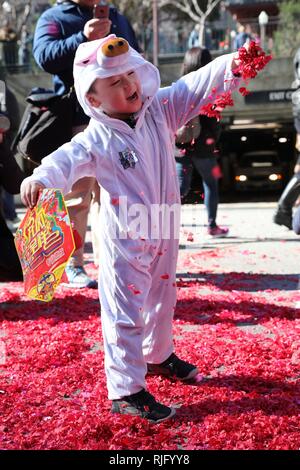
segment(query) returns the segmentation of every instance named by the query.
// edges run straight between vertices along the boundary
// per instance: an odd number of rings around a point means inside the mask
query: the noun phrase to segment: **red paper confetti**
[[[127,286],[130,291],[135,295],[137,295],[141,294],[141,291],[139,289],[138,290],[134,284],[130,284]]]
[[[256,77],[258,71],[262,70],[272,58],[271,55],[266,55],[262,48],[253,41],[251,41],[248,50],[244,47],[241,47],[238,51],[237,61],[239,61],[239,65],[232,71],[235,75],[240,77],[244,80],[248,80]],[[215,88],[211,91],[210,102],[204,105],[200,109],[200,113],[209,117],[213,117],[220,121],[222,111],[228,106],[233,106],[234,104],[230,91],[224,92],[215,97],[211,96],[215,93]],[[240,87],[239,91],[244,97],[250,92],[244,87]]]
[[[232,97],[231,91],[226,91],[219,95],[214,99],[213,103],[208,103],[204,105],[200,108],[200,114],[206,115],[209,117],[213,117],[220,121],[221,116],[221,113],[225,107],[229,106],[233,106],[234,104]]]
[[[158,376],[146,376],[147,388],[159,402],[177,406],[177,417],[155,426],[137,417],[110,413],[111,404],[108,400],[104,367],[103,339],[101,335],[98,294],[96,290],[70,289],[66,286],[59,285],[56,298],[49,304],[39,304],[24,297],[22,283],[2,283],[0,293],[0,340],[5,359],[1,364],[0,409],[0,447],[4,450],[137,450],[223,450],[300,450],[299,411],[300,382],[299,373],[299,309],[293,307],[300,299],[297,276],[211,271],[204,269],[205,263],[224,258],[230,259],[231,248],[205,250],[195,253],[183,253],[178,265],[178,301],[175,311],[173,330],[176,355],[197,365],[200,373],[191,385]],[[96,270],[88,263],[86,268],[89,275],[95,278]]]
[[[248,48],[242,47],[238,50],[238,61],[240,62],[237,68],[233,72],[238,75],[240,75],[242,79],[246,80],[255,78],[258,72],[264,68],[272,58],[272,55],[267,55],[259,45],[253,41],[251,41]]]
[[[239,90],[239,92],[243,95],[241,96],[246,96],[251,93],[250,92],[249,90],[248,90],[244,87],[240,87]]]
[[[215,179],[219,179],[222,178],[222,174],[221,169],[219,165],[217,165],[212,168],[212,175]]]

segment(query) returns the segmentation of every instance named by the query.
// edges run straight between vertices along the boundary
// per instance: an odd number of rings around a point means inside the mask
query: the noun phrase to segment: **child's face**
[[[96,79],[93,86],[93,92],[86,95],[87,99],[91,106],[98,108],[100,105],[105,113],[111,117],[119,119],[125,119],[134,113],[140,110],[142,106],[141,86],[139,78],[133,70],[125,73],[102,79]]]

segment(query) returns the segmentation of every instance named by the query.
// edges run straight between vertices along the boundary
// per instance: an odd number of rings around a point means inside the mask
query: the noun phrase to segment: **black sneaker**
[[[162,375],[171,377],[176,378],[183,381],[188,380],[193,378],[197,375],[199,371],[198,371],[197,367],[187,362],[180,359],[173,353],[172,353],[167,360],[160,364],[147,364],[148,374],[153,375]]]
[[[139,416],[148,420],[153,423],[159,423],[170,418],[175,415],[176,412],[174,408],[168,407],[156,401],[154,397],[150,393],[143,389],[140,392],[127,396],[117,400],[112,400],[112,405],[111,412],[113,413],[126,414],[134,416]]]
[[[292,227],[292,214],[287,212],[281,211],[283,210],[278,209],[274,215],[273,218],[273,222],[278,225],[283,225],[290,229],[291,231]]]

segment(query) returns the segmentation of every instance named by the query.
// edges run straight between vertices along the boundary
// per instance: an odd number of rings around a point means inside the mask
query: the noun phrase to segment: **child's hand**
[[[239,51],[237,51],[233,57],[231,69],[232,71],[236,70],[239,66],[241,62],[240,63],[239,55]],[[243,45],[242,47],[248,52],[249,50],[250,42],[248,41],[246,41]]]
[[[26,181],[26,179],[22,182],[20,191],[21,193],[21,199],[24,205],[32,209],[36,204],[38,199],[39,193],[39,191],[45,188],[45,186],[41,183],[37,181]]]

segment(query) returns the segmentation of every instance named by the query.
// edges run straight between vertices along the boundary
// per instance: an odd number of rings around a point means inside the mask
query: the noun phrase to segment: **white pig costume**
[[[173,352],[172,322],[176,299],[175,275],[178,250],[178,222],[171,216],[163,220],[159,227],[155,225],[155,237],[149,230],[152,209],[164,205],[178,215],[180,208],[180,200],[173,149],[175,131],[199,113],[199,107],[208,102],[213,86],[221,93],[234,85],[231,67],[233,54],[221,56],[204,67],[181,78],[170,86],[160,89],[159,71],[131,47],[119,55],[111,56],[105,52],[110,41],[116,39],[114,34],[106,38],[81,44],[77,51],[74,63],[74,73],[75,87],[78,99],[85,112],[92,119],[85,131],[76,135],[73,139],[45,158],[29,179],[40,182],[47,187],[61,188],[64,193],[68,193],[75,181],[85,176],[95,176],[101,188],[101,224],[98,229],[101,241],[100,252],[99,289],[105,356],[105,366],[109,399],[114,400],[136,393],[146,387],[145,378],[148,363],[158,364],[166,360]],[[86,93],[96,78],[103,78],[125,73],[132,70],[136,71],[142,86],[143,106],[135,116],[136,122],[134,129],[125,121],[109,117],[99,108],[91,107],[86,98]],[[137,237],[133,230],[138,214],[143,217],[143,229]],[[170,235],[164,236],[164,230],[170,221]],[[117,227],[117,236],[111,235]],[[128,206],[124,212],[124,200]]]

